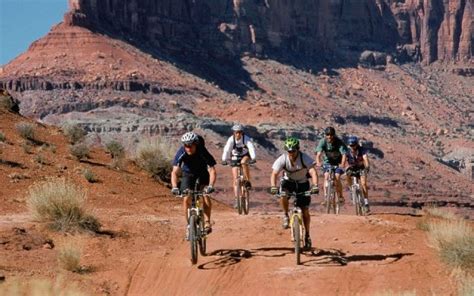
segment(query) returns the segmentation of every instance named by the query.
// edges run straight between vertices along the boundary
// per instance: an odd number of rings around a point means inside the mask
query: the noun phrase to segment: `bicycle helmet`
[[[350,136],[349,138],[348,136],[347,142],[349,146],[353,146],[358,144],[358,142],[359,142],[357,137],[355,136]]]
[[[284,143],[284,149],[287,151],[292,151],[299,150],[300,146],[299,145],[299,141],[297,138],[293,137],[290,137],[286,139]]]
[[[233,131],[235,132],[239,131],[243,131],[243,126],[240,124],[235,124],[232,128]]]
[[[327,135],[333,135],[333,137],[336,133],[334,128],[330,126],[330,127],[325,128],[324,132],[326,136]]]
[[[181,142],[185,145],[189,145],[193,143],[197,143],[199,140],[198,136],[193,132],[186,132],[181,138]]]

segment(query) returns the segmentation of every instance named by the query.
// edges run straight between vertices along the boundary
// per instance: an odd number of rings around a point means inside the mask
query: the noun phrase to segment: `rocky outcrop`
[[[300,0],[291,1],[281,0],[161,0],[112,0],[108,1],[86,0],[69,0],[71,10],[65,17],[66,23],[104,31],[148,43],[153,46],[181,53],[207,55],[215,57],[231,57],[245,53],[260,55],[275,55],[292,53],[314,56],[337,54],[350,57],[352,51],[374,50],[397,51],[414,59],[430,63],[437,60],[468,59],[472,58],[474,33],[473,22],[473,0],[365,0],[322,0],[318,1]]]

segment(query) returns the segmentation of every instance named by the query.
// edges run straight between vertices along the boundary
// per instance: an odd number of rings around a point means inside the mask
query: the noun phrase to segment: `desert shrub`
[[[70,147],[70,151],[71,155],[77,158],[77,160],[79,160],[90,157],[89,156],[90,151],[88,145],[84,143],[78,143],[71,146]]]
[[[145,140],[139,143],[136,156],[136,164],[148,172],[153,177],[164,182],[170,182],[170,176],[172,169],[172,159],[176,150],[165,138],[157,137],[159,138]]]
[[[428,224],[429,237],[433,245],[437,250],[442,260],[453,267],[458,267],[464,270],[472,270],[474,267],[474,232],[472,228],[465,220],[459,219],[452,219],[448,220],[444,219],[443,220],[433,221]]]
[[[35,129],[34,125],[29,123],[23,122],[16,124],[16,129],[20,136],[25,139],[30,140],[35,140]]]
[[[5,142],[6,141],[6,137],[1,131],[0,133],[0,142]]]
[[[95,174],[89,168],[85,168],[87,169],[84,169],[83,174],[84,178],[90,183],[94,183],[98,181],[98,180]]]
[[[86,133],[85,131],[80,125],[71,123],[67,123],[62,126],[62,130],[64,134],[72,144],[75,144],[84,140]]]
[[[471,275],[467,274],[463,272],[461,276],[458,279],[458,295],[461,296],[470,296],[474,295],[474,277]]]
[[[45,157],[41,154],[37,154],[34,159],[36,163],[43,165],[47,165],[48,163],[48,162]]]
[[[36,183],[29,188],[27,202],[28,207],[33,216],[39,221],[48,223],[51,228],[57,231],[71,231],[86,230],[95,232],[99,230],[100,224],[95,217],[87,213],[84,207],[85,197],[85,193],[77,186],[68,182],[62,178],[50,178],[44,182]]]
[[[32,146],[28,141],[24,141],[21,145],[22,148],[25,153],[29,154],[33,153],[32,152],[33,147]]]
[[[106,151],[111,154],[112,158],[123,158],[125,155],[125,150],[122,144],[117,141],[113,140],[106,144]]]
[[[75,272],[79,272],[82,270],[81,265],[81,255],[82,251],[78,244],[74,242],[69,242],[60,247],[58,251],[58,260],[60,267],[68,271]]]

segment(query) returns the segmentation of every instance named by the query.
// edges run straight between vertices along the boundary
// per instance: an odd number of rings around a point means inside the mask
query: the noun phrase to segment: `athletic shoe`
[[[282,225],[283,229],[288,229],[289,227],[289,218],[286,214],[283,218],[283,223]]]

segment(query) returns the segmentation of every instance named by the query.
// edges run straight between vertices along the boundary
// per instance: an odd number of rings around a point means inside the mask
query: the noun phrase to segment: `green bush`
[[[90,150],[87,144],[83,143],[78,143],[71,146],[70,147],[70,151],[71,155],[77,158],[77,160],[81,160],[89,157]]]
[[[86,230],[96,232],[100,229],[100,224],[95,217],[87,213],[84,207],[85,197],[85,193],[77,186],[68,182],[63,178],[50,178],[43,182],[33,184],[28,191],[27,205],[30,211],[35,218],[41,222],[45,222],[53,229],[57,231],[71,231]]]
[[[75,144],[84,140],[86,133],[84,129],[78,124],[67,123],[62,126],[62,130],[64,134],[68,139],[70,143]]]
[[[29,123],[23,122],[16,124],[16,129],[20,136],[25,139],[30,140],[35,140],[35,129],[34,125]]]
[[[123,158],[125,155],[125,150],[122,144],[117,141],[113,140],[106,144],[106,150],[110,155],[111,153],[112,158]]]
[[[0,133],[0,142],[5,142],[6,141],[6,137],[1,131]]]
[[[167,139],[159,137],[158,138],[145,140],[138,144],[136,158],[136,162],[141,168],[145,170],[153,177],[163,182],[170,183],[170,176],[172,169],[172,160],[177,147],[173,147]]]
[[[88,168],[86,168],[83,172],[83,174],[86,180],[90,183],[94,183],[98,181],[98,180],[95,174]]]

